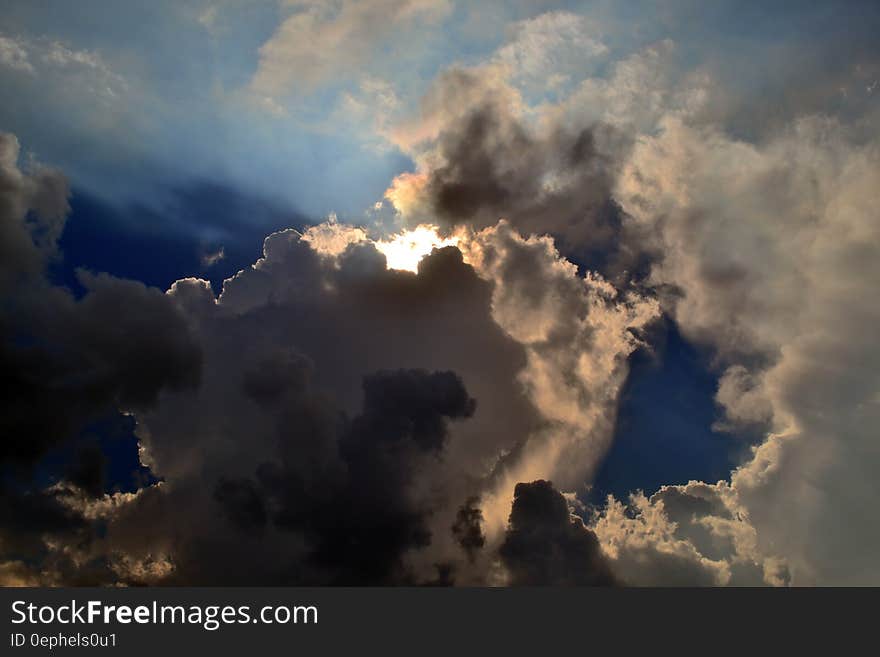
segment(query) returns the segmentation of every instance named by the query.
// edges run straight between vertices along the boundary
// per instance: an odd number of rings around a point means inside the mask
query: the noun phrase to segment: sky
[[[539,585],[878,585],[880,353],[876,343],[880,273],[880,44],[880,7],[871,2],[558,2],[423,0],[43,2],[6,0],[0,21],[0,354],[7,377],[0,421],[0,585],[220,584]]]

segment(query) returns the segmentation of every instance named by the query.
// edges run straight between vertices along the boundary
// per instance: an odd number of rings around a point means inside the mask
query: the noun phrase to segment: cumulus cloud
[[[622,581],[697,583],[850,583],[870,581],[877,534],[867,501],[876,496],[869,467],[878,385],[869,328],[876,322],[870,287],[876,279],[877,222],[870,208],[877,184],[877,145],[874,137],[825,117],[799,117],[758,144],[737,140],[717,123],[716,90],[706,71],[683,69],[672,41],[662,41],[613,63],[606,77],[586,77],[555,102],[529,103],[514,69],[526,41],[539,53],[542,39],[527,36],[534,26],[519,25],[494,60],[472,68],[453,68],[440,75],[424,98],[419,117],[390,131],[397,143],[414,154],[418,170],[398,177],[385,195],[405,221],[439,220],[443,226],[471,225],[490,234],[469,258],[491,277],[498,268],[477,254],[500,247],[507,224],[494,225],[503,216],[518,232],[555,235],[564,252],[604,251],[598,264],[612,281],[656,296],[660,307],[633,306],[623,323],[638,327],[660,310],[672,316],[688,339],[711,347],[720,380],[716,398],[723,415],[715,426],[734,435],[766,436],[728,483],[706,485],[725,501],[726,513],[696,513],[694,521],[673,520],[662,502],[675,488],[629,500],[635,519],[614,499],[601,512],[601,532]],[[545,415],[576,426],[593,392],[554,383],[554,377],[575,371],[578,358],[566,349],[530,346],[561,328],[552,306],[559,297],[572,309],[580,307],[542,276],[494,290],[493,311],[500,324],[526,346],[531,361],[520,377]],[[551,475],[568,487],[577,484],[545,460],[536,471],[522,472],[511,483]],[[726,548],[710,547],[687,533],[697,525],[728,536]],[[627,299],[612,287],[608,302],[623,318]],[[613,414],[593,412],[589,426],[613,421]],[[583,330],[580,341],[621,332]],[[504,295],[517,295],[509,326]],[[626,357],[627,348],[588,351]],[[632,537],[626,545],[614,543],[615,530]],[[582,455],[564,462],[596,462]],[[491,526],[493,504],[483,502]],[[843,526],[854,513],[860,520]]]
[[[870,329],[878,319],[876,304],[869,302],[876,279],[880,230],[873,207],[878,181],[878,147],[875,140],[862,141],[831,118],[805,117],[766,143],[757,145],[734,140],[714,127],[695,126],[670,115],[657,134],[641,137],[615,191],[632,220],[652,235],[664,257],[651,269],[652,284],[678,290],[664,302],[688,338],[713,346],[724,371],[716,397],[731,425],[758,424],[768,428],[767,438],[732,476],[731,493],[748,513],[758,550],[769,556],[785,555],[793,583],[867,584],[878,577],[873,557],[879,538],[870,501],[879,493],[870,472],[876,424],[877,355]]]
[[[82,297],[52,285],[46,277],[67,212],[65,179],[48,168],[19,169],[15,138],[0,139],[0,288],[4,303],[2,358],[15,386],[3,403],[3,466],[25,471],[61,443],[73,454],[52,486],[7,484],[0,512],[0,576],[9,582],[236,583],[442,583],[718,585],[859,584],[878,582],[875,464],[880,387],[873,287],[880,278],[876,208],[880,151],[875,137],[827,117],[801,116],[753,143],[719,125],[714,84],[703,70],[686,70],[672,41],[658,41],[609,64],[601,76],[581,62],[609,54],[588,20],[556,11],[511,25],[507,40],[481,64],[453,66],[437,75],[412,118],[398,121],[399,96],[380,78],[361,77],[361,92],[344,97],[345,112],[367,115],[370,102],[380,106],[375,130],[415,160],[415,170],[394,178],[385,195],[406,235],[390,236],[335,221],[267,236],[260,260],[225,281],[218,296],[203,279],[180,279],[166,293],[100,274],[81,273]],[[665,314],[688,340],[708,348],[717,377],[718,430],[761,439],[726,481],[668,485],[577,511],[570,508],[592,479],[613,437],[618,399],[632,352],[648,344],[651,323]],[[399,29],[442,19],[446,2],[298,3],[265,47],[249,90],[273,104],[290,94],[294,71],[304,93],[369,59]],[[102,456],[78,438],[84,424],[110,410],[136,417],[141,460],[162,482],[127,493],[104,494]],[[0,63],[25,74],[33,64],[99,68],[92,55],[52,46],[38,59],[22,43],[0,40]]]
[[[426,97],[421,122],[397,129],[395,138],[402,144],[411,143],[421,168],[416,174],[405,174],[394,180],[386,195],[410,225],[437,220],[444,226],[466,225],[481,228],[492,226],[502,217],[524,232],[551,232],[567,244],[583,244],[589,237],[597,247],[613,241],[618,219],[610,194],[617,153],[621,148],[612,132],[599,125],[585,125],[573,131],[555,125],[536,127],[524,116],[519,93],[490,70],[471,70],[458,68],[442,74]]]
[[[587,21],[567,13],[548,13],[514,26],[512,38],[484,64],[451,67],[437,76],[422,99],[419,111],[408,119],[399,119],[385,131],[387,138],[414,158],[417,170],[396,176],[385,195],[406,225],[436,222],[443,226],[490,227],[503,217],[523,233],[552,234],[565,253],[574,253],[608,275],[630,279],[641,266],[640,260],[653,255],[646,249],[623,239],[622,232],[634,230],[626,225],[614,189],[637,135],[655,130],[664,117],[691,118],[705,106],[709,81],[701,71],[684,74],[676,67],[676,47],[670,40],[650,45],[614,63],[607,77],[591,77],[587,66],[576,67],[579,74],[553,99],[536,98],[521,81],[525,71],[559,67],[573,46],[569,42],[575,33],[582,40],[574,58],[582,61],[586,46],[597,54],[605,52],[600,43],[591,41]]]
[[[163,385],[183,385],[194,380],[198,367],[198,353],[188,341],[185,327],[164,295],[135,282],[80,271],[80,282],[88,292],[77,300],[67,290],[51,285],[45,276],[49,260],[58,254],[56,246],[67,211],[67,184],[60,172],[38,167],[30,173],[17,168],[19,146],[14,136],[4,134],[0,140],[0,174],[2,178],[2,264],[0,284],[4,304],[2,357],[10,384],[4,397],[2,458],[26,463],[40,456],[47,448],[83,426],[109,406],[137,407],[154,402]]]
[[[521,348],[503,333],[490,317],[490,289],[452,248],[436,252],[422,262],[419,274],[387,270],[383,256],[371,244],[354,242],[339,255],[315,251],[315,244],[288,230],[267,238],[262,261],[227,281],[218,300],[202,281],[179,281],[168,294],[186,312],[198,332],[205,357],[204,385],[197,391],[166,397],[159,409],[138,415],[145,460],[168,487],[140,501],[110,524],[108,540],[139,560],[160,554],[174,555],[174,581],[401,582],[435,576],[434,563],[415,573],[404,561],[404,552],[446,540],[452,550],[445,558],[464,558],[450,531],[457,508],[476,493],[501,448],[510,449],[538,419],[514,377],[523,360]],[[128,528],[146,513],[154,518],[155,536],[132,541]],[[218,499],[225,503],[227,524],[216,524]],[[182,533],[170,529],[179,523],[192,529]],[[169,510],[187,508],[187,519]],[[263,568],[254,571],[254,554]]]
[[[627,358],[640,344],[639,333],[659,315],[656,301],[634,294],[619,298],[616,289],[596,274],[579,277],[575,266],[560,256],[550,237],[522,237],[505,221],[481,232],[474,241],[465,241],[463,248],[480,272],[495,283],[492,298],[493,317],[506,332],[523,345],[528,361],[517,377],[547,422],[521,447],[522,458],[507,470],[493,494],[483,502],[488,526],[496,529],[504,524],[515,483],[533,480],[549,472],[565,489],[577,488],[590,478],[609,444],[615,416],[618,393],[627,373]]]
[[[136,560],[173,554],[172,581],[429,582],[440,574],[457,581],[488,582],[504,535],[516,476],[547,468],[577,477],[561,465],[577,451],[579,469],[584,473],[606,448],[615,392],[622,380],[626,356],[637,344],[627,330],[653,316],[648,309],[641,318],[609,307],[601,281],[579,277],[547,240],[527,241],[505,226],[467,237],[468,246],[439,248],[420,262],[417,274],[389,269],[377,246],[340,224],[328,223],[301,236],[292,230],[267,237],[262,260],[227,281],[217,299],[205,283],[194,279],[180,281],[168,292],[197,333],[204,356],[204,382],[198,390],[164,395],[159,407],[137,414],[144,460],[167,484],[124,509],[108,526],[107,541]],[[556,381],[529,372],[550,368],[564,347],[581,357],[581,370],[563,373]],[[567,297],[544,309],[522,282],[539,276]],[[131,525],[146,514],[156,535],[130,540]],[[534,328],[539,315],[558,315],[555,325]],[[599,324],[608,328],[613,341],[591,337]],[[248,570],[230,569],[239,553]],[[170,509],[188,509],[186,521]],[[215,523],[219,503],[225,523]]]
[[[20,363],[35,400],[10,417],[38,460],[39,435],[75,444],[84,421],[115,408],[135,415],[142,462],[163,481],[131,493],[104,494],[101,456],[84,443],[64,471],[59,486],[23,492],[47,507],[65,530],[41,547],[43,581],[221,583],[413,583],[498,581],[500,570],[523,568],[519,546],[500,557],[499,546],[524,541],[533,517],[509,516],[517,479],[548,471],[566,482],[582,481],[606,449],[628,354],[640,343],[633,333],[656,316],[656,302],[632,296],[617,301],[615,289],[596,275],[583,276],[559,254],[550,238],[524,238],[507,223],[461,235],[456,245],[437,248],[419,262],[417,272],[390,269],[380,247],[365,231],[331,221],[300,233],[291,229],[268,236],[261,260],[227,280],[216,298],[207,281],[178,280],[166,294],[134,282],[81,272],[85,295],[79,300],[47,283],[38,256],[32,268],[35,287],[52,295],[52,318],[62,317],[66,331],[59,332],[43,312],[34,312],[26,329],[64,348],[58,363]],[[539,540],[564,543],[564,550],[595,543],[585,528],[559,526]],[[73,371],[85,374],[48,410],[46,387]],[[20,190],[11,201],[10,225],[21,229],[27,214]],[[15,565],[25,546],[6,555],[9,572],[24,577]],[[555,582],[572,563],[553,567]],[[38,249],[30,232],[21,240]],[[587,582],[576,568],[571,581]]]
[[[758,549],[756,532],[748,519],[748,511],[738,504],[736,495],[724,481],[714,485],[693,481],[685,485],[663,487],[649,498],[640,492],[633,493],[626,504],[611,497],[589,525],[596,534],[614,572],[625,584],[645,586],[738,586],[783,585],[789,583],[789,575],[784,560],[774,556],[766,556]]]
[[[874,570],[871,559],[878,536],[868,501],[876,496],[869,469],[878,384],[869,327],[876,323],[871,287],[877,276],[878,223],[871,209],[877,189],[877,141],[871,136],[826,117],[798,116],[757,144],[736,139],[714,120],[711,97],[717,91],[705,71],[683,69],[672,41],[660,41],[611,65],[607,77],[587,77],[556,101],[530,104],[511,70],[522,45],[514,36],[495,61],[469,68],[453,68],[440,75],[423,100],[421,116],[391,133],[416,156],[417,171],[398,177],[385,194],[406,222],[438,218],[444,226],[491,227],[502,216],[519,232],[554,234],[565,253],[602,245],[605,273],[616,283],[649,292],[689,339],[711,347],[720,377],[716,400],[724,415],[715,426],[736,435],[762,433],[766,438],[726,484],[712,484],[738,519],[709,514],[700,521],[738,533],[724,556],[677,535],[684,525],[665,518],[661,497],[633,497],[637,519],[629,518],[615,500],[603,511],[605,537],[613,523],[645,529],[645,550],[667,555],[669,568],[693,566],[693,582],[848,583],[871,581]],[[546,415],[571,421],[584,407],[585,394],[549,384],[554,396],[543,396],[538,383],[568,371],[578,359],[563,351],[530,363],[521,377]],[[507,294],[519,293],[518,324],[506,330],[528,347],[532,336],[544,339],[555,327],[553,287],[542,277],[505,288]],[[622,580],[659,582],[661,567],[637,575],[634,544],[619,547]],[[496,287],[493,311],[504,327],[505,301]],[[528,291],[534,283],[535,313],[523,313]],[[744,563],[752,564],[759,576],[743,576]],[[585,342],[606,331],[583,332]],[[625,306],[618,295],[610,304],[618,310]],[[552,474],[568,487],[575,480]],[[503,237],[505,226],[486,230]],[[626,354],[626,349],[590,352]],[[545,476],[536,471],[518,481]]]
[[[548,481],[538,480],[532,483],[517,483],[507,532],[499,553],[508,571],[511,585],[532,585],[607,586],[616,583],[595,534],[585,526],[579,517],[571,515],[565,498]]]

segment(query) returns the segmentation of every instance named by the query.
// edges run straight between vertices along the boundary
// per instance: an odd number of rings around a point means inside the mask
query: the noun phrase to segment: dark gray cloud
[[[67,205],[67,185],[61,173],[39,168],[32,173],[18,169],[18,143],[12,135],[2,135],[0,142],[0,248],[5,249],[0,264],[0,292],[4,311],[0,320],[0,360],[7,378],[0,415],[0,457],[5,462],[29,463],[40,457],[49,447],[72,438],[86,423],[115,408],[133,410],[154,403],[161,388],[195,384],[198,376],[199,353],[178,311],[164,294],[136,282],[82,272],[78,275],[86,293],[81,299],[50,283],[45,273],[50,260],[57,257],[56,244],[63,228]]]
[[[460,507],[456,515],[455,523],[451,526],[452,532],[461,548],[465,551],[472,562],[475,558],[477,551],[485,546],[486,538],[482,530],[483,515],[480,509],[476,506],[479,502],[478,498],[473,497]]]
[[[380,371],[364,379],[364,406],[362,412],[349,422],[343,422],[338,440],[338,463],[330,467],[341,475],[329,483],[329,489],[313,488],[297,472],[270,462],[258,467],[258,476],[270,499],[276,525],[283,529],[302,533],[312,546],[306,558],[320,569],[322,580],[337,583],[378,584],[409,581],[411,575],[402,567],[401,559],[405,551],[422,547],[430,542],[432,536],[425,520],[433,509],[408,499],[407,491],[424,455],[439,453],[448,438],[447,421],[465,419],[473,414],[476,403],[468,395],[459,377],[451,372],[429,372],[422,370]]]
[[[2,323],[3,339],[0,354],[9,383],[4,394],[0,428],[3,438],[0,456],[6,461],[30,462],[40,457],[46,449],[77,434],[88,423],[115,409],[135,410],[153,404],[162,388],[192,385],[198,381],[199,351],[178,311],[164,294],[135,282],[82,273],[81,280],[88,292],[78,301],[66,291],[41,282],[31,285],[26,296],[6,296],[6,304],[18,312],[6,315]]]
[[[136,411],[154,404],[162,390],[197,385],[201,355],[179,311],[165,294],[136,282],[82,272],[79,277],[86,293],[80,298],[48,281],[47,267],[58,256],[57,241],[63,229],[67,208],[67,185],[63,174],[46,168],[18,169],[18,141],[11,135],[0,136],[0,335],[0,362],[5,378],[0,404],[0,469],[5,502],[0,517],[0,560],[38,562],[50,552],[47,541],[84,546],[93,538],[93,524],[65,503],[69,492],[66,488],[46,489],[47,481],[60,480],[86,496],[97,498],[104,490],[105,458],[98,448],[88,442],[82,433],[89,423],[121,410]],[[69,461],[43,460],[52,449],[71,455]],[[73,561],[58,562],[48,570],[72,572]],[[83,567],[81,581],[95,581]]]
[[[484,93],[490,97],[455,113],[444,109],[450,116],[437,137],[433,152],[440,164],[430,169],[424,190],[425,200],[432,214],[448,225],[466,225],[477,228],[493,226],[504,217],[523,233],[552,233],[566,250],[589,243],[592,249],[600,249],[617,240],[621,220],[611,196],[616,169],[626,148],[626,140],[610,126],[597,122],[586,123],[578,127],[557,126],[538,132],[511,110],[510,106],[487,91],[486,75],[476,71],[454,69],[442,75],[433,92],[441,106],[456,104],[462,97],[481,99]]]
[[[157,407],[137,413],[144,460],[165,483],[143,491],[109,514],[107,536],[92,552],[126,554],[128,562],[115,562],[121,580],[187,583],[337,583],[341,584],[452,583],[462,573],[470,582],[486,578],[488,559],[477,556],[481,535],[479,511],[472,508],[466,526],[453,533],[460,509],[486,490],[504,459],[515,459],[519,447],[542,421],[516,376],[527,360],[522,346],[503,331],[492,317],[492,284],[478,276],[456,247],[437,250],[421,262],[418,274],[386,269],[384,258],[370,243],[352,245],[337,258],[319,254],[294,231],[282,231],[266,239],[263,259],[226,282],[217,300],[204,282],[190,279],[177,282],[167,296],[182,312],[203,353],[203,374],[199,388],[166,391]]]
[[[105,492],[106,474],[108,460],[101,448],[95,444],[85,444],[78,449],[74,458],[66,467],[65,480],[92,498],[97,498]]]
[[[615,584],[615,579],[601,549],[596,535],[586,527],[580,518],[571,514],[565,498],[548,481],[539,480],[529,483],[516,484],[507,533],[499,553],[510,574],[510,584],[530,586],[564,585],[573,586],[609,586]]]
[[[637,301],[618,310],[606,303],[607,287],[599,279],[579,280],[574,267],[560,259],[549,240],[525,240],[504,224],[469,246],[440,248],[420,261],[418,274],[387,269],[384,257],[369,241],[356,242],[334,256],[320,250],[291,229],[267,237],[262,258],[227,281],[217,298],[204,280],[179,280],[167,295],[187,318],[204,356],[200,387],[164,392],[159,406],[137,413],[143,460],[164,482],[127,499],[106,515],[107,535],[93,552],[126,555],[112,563],[123,582],[218,583],[480,584],[495,580],[516,477],[563,464],[569,477],[586,466],[574,454],[590,463],[601,451],[623,354],[636,346],[628,328],[650,320],[653,310]],[[570,551],[589,548],[588,539],[571,536],[561,539]],[[584,371],[557,372],[573,351]],[[601,343],[592,339],[599,324],[609,329]],[[528,284],[536,279],[547,281],[547,288]],[[465,263],[465,251],[478,265]]]

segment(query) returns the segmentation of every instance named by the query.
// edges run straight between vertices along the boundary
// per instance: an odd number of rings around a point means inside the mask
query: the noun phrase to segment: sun
[[[438,227],[430,224],[421,224],[415,228],[395,235],[388,239],[375,242],[376,249],[385,255],[388,269],[403,270],[417,273],[419,262],[435,248],[458,245],[459,239],[456,235],[444,238],[439,235]]]

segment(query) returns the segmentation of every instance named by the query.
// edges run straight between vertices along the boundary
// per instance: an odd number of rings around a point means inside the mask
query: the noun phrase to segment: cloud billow
[[[74,445],[74,456],[52,485],[18,484],[15,495],[48,509],[25,527],[17,514],[2,529],[19,537],[3,558],[9,581],[120,583],[486,583],[495,580],[516,478],[565,461],[572,449],[590,457],[578,466],[584,469],[601,454],[610,423],[590,418],[612,412],[613,390],[597,395],[608,379],[620,382],[626,354],[635,347],[628,328],[651,319],[650,305],[622,313],[607,304],[608,291],[599,279],[581,279],[547,240],[524,239],[504,223],[469,238],[467,246],[439,248],[420,262],[418,273],[390,270],[374,244],[361,233],[342,251],[304,240],[295,230],[281,231],[266,238],[263,258],[226,281],[218,298],[204,280],[182,279],[165,294],[136,282],[81,272],[85,294],[78,299],[47,281],[43,263],[55,253],[24,225],[28,202],[14,196],[3,225],[32,250],[7,276],[27,278],[28,297],[22,285],[7,288],[7,300],[26,309],[11,327],[45,339],[17,354],[11,342],[6,347],[21,377],[4,442],[4,463],[37,462],[55,445]],[[135,415],[141,460],[160,481],[131,492],[103,493],[105,461],[78,437],[85,424],[103,413],[121,410]],[[605,374],[571,372],[556,380],[550,373],[572,339],[611,367]],[[559,288],[558,306],[541,303],[542,286],[522,287],[531,278]],[[595,327],[616,319],[617,338],[595,340]],[[55,379],[65,382],[67,395],[50,395]],[[21,558],[41,555],[37,571]],[[55,221],[62,221],[66,206],[62,195]],[[343,225],[327,224],[324,232],[345,232]]]
[[[663,37],[622,53],[609,30],[573,13],[552,12],[508,23],[505,40],[484,58],[441,68],[409,109],[405,89],[381,76],[383,53],[406,49],[436,26],[461,19],[448,2],[384,0],[380,3],[295,4],[260,51],[254,74],[236,95],[269,110],[278,122],[328,95],[342,94],[329,124],[349,112],[365,118],[376,105],[372,137],[411,159],[412,170],[396,175],[362,227],[330,220],[302,231],[287,228],[266,236],[261,257],[213,288],[201,278],[180,278],[165,291],[98,272],[78,271],[79,294],[52,283],[68,209],[68,179],[54,168],[20,165],[17,139],[0,134],[0,360],[7,378],[0,418],[0,582],[40,584],[310,584],[711,585],[866,584],[879,582],[875,433],[878,425],[878,225],[876,207],[880,153],[875,135],[873,54],[845,75],[830,65],[809,85],[772,91],[766,98],[732,97],[718,65],[693,66],[694,51]],[[714,430],[727,433],[742,461],[721,481],[678,481],[585,508],[580,505],[615,435],[618,405],[634,351],[651,348],[652,326],[660,317],[701,350],[717,383]],[[92,51],[2,36],[0,64],[29,85],[40,69],[70,68],[93,79],[120,82]],[[123,412],[135,423],[140,462],[156,477],[128,491],[107,490],[112,458],[84,435],[92,423]],[[389,258],[408,247],[403,231],[415,228],[440,247],[408,259],[408,271],[389,268]],[[203,269],[240,251],[205,242]],[[741,109],[779,104],[778,116]],[[347,79],[359,61],[364,75]]]

